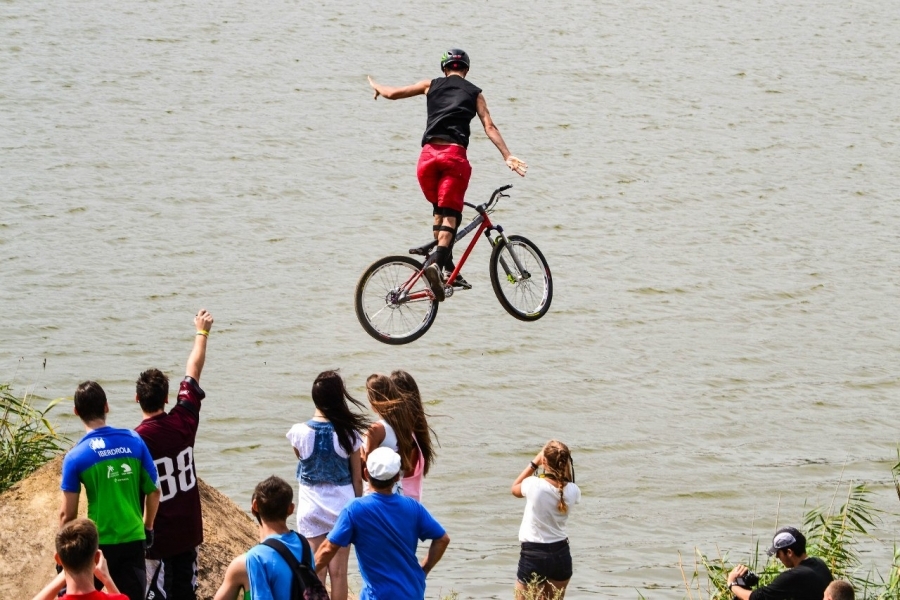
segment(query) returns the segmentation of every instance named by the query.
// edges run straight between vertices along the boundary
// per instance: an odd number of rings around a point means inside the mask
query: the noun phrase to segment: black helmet
[[[444,70],[450,68],[453,70],[467,70],[470,66],[470,58],[464,50],[456,48],[451,48],[442,55],[441,60],[441,69]]]

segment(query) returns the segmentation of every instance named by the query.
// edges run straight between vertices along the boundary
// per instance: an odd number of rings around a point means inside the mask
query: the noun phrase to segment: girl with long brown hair
[[[373,374],[368,377],[366,383],[367,395],[372,409],[380,418],[370,425],[366,437],[362,457],[363,465],[369,452],[379,447],[389,447],[400,455],[403,477],[415,475],[419,463],[423,461],[423,455],[416,444],[415,433],[417,417],[409,402],[405,401],[391,378],[382,374]],[[403,478],[397,491],[403,491]]]
[[[513,496],[526,499],[526,505],[519,533],[521,548],[516,585],[516,598],[523,597],[528,584],[535,582],[542,586],[540,599],[563,598],[573,571],[569,544],[565,529],[570,507],[580,502],[581,493],[574,481],[574,466],[569,448],[560,441],[550,440],[515,480],[511,489]],[[536,476],[539,468],[543,468],[543,475]]]
[[[415,417],[413,437],[419,452],[419,459],[411,474],[404,477],[403,486],[403,493],[420,501],[422,496],[422,480],[428,473],[436,458],[432,443],[431,435],[433,431],[429,426],[417,383],[410,373],[402,370],[394,370],[390,377],[404,401],[408,404]]]

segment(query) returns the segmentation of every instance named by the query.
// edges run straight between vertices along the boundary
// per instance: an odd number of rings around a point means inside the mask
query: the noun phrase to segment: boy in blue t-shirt
[[[390,598],[398,600],[420,600],[424,598],[426,576],[441,558],[451,540],[443,528],[420,503],[411,498],[393,494],[393,486],[400,477],[400,456],[390,448],[382,447],[370,452],[366,462],[370,484],[375,493],[353,500],[340,514],[336,524],[316,554],[315,561],[320,577],[339,548],[354,544],[363,585],[359,599]],[[433,540],[425,560],[420,564],[416,558],[416,548],[419,540]]]

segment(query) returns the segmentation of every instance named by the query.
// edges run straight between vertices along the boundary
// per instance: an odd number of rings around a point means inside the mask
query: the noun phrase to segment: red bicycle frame
[[[486,231],[494,228],[486,211],[479,210],[480,217],[475,217],[481,219],[478,230],[466,249],[455,268],[446,281],[446,285],[451,286],[455,280],[482,233]],[[401,286],[401,290],[411,290],[414,285],[423,275],[424,267],[415,273]],[[426,298],[433,298],[433,293],[429,287],[416,293],[409,294],[408,301],[418,300]],[[424,266],[427,266],[427,260]]]

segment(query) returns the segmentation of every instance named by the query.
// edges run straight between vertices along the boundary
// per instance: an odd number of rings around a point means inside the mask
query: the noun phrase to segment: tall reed
[[[9,384],[0,384],[0,493],[29,475],[55,455],[63,451],[70,443],[69,439],[57,432],[47,417],[48,412],[62,399],[53,400],[42,410],[34,407],[27,393],[20,399],[13,394]]]

